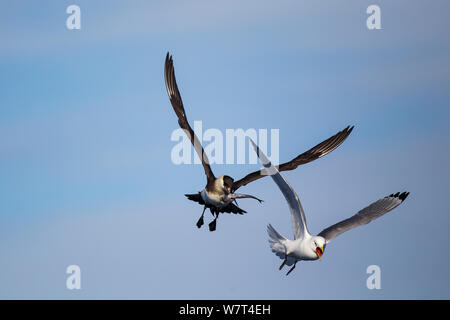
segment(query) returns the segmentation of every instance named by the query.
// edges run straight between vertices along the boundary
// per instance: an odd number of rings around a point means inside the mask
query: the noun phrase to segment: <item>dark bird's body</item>
[[[252,198],[261,202],[263,201],[251,195],[243,194],[237,194],[235,191],[246,184],[264,177],[259,170],[249,174],[236,182],[232,177],[225,175],[216,178],[209,164],[208,159],[200,142],[188,122],[182,100],[177,85],[175,77],[172,57],[167,53],[164,72],[166,88],[173,108],[178,118],[179,125],[184,131],[193,145],[201,161],[207,180],[205,188],[200,192],[193,194],[186,194],[187,198],[204,206],[203,212],[197,223],[199,229],[203,224],[203,217],[205,211],[208,207],[215,218],[209,225],[210,232],[216,230],[216,221],[220,213],[227,213],[242,214],[247,212],[237,206],[236,199],[243,198]],[[288,162],[281,164],[278,170],[283,171],[292,170],[303,164],[313,161],[331,152],[339,146],[348,136],[354,128],[349,126],[343,130]]]

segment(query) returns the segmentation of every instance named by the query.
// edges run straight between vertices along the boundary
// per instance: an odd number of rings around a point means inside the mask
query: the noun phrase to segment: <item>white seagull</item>
[[[250,139],[256,152],[267,172],[279,187],[285,198],[288,203],[291,214],[294,236],[294,240],[287,239],[276,231],[269,223],[268,228],[269,242],[272,250],[277,256],[284,260],[279,269],[281,270],[285,264],[289,266],[293,265],[286,275],[288,275],[295,267],[297,262],[303,260],[316,260],[322,257],[325,247],[332,239],[345,232],[358,226],[364,225],[380,217],[400,205],[408,196],[409,192],[398,193],[387,196],[373,203],[348,219],[344,220],[325,229],[316,236],[312,236],[307,229],[306,220],[304,212],[298,196],[288,183],[265,155],[251,139]]]

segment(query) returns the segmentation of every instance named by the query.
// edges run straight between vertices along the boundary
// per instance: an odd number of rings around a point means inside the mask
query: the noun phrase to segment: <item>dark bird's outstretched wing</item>
[[[323,237],[324,237],[327,243],[339,235],[347,231],[359,226],[367,224],[373,220],[377,219],[398,206],[406,199],[409,194],[409,192],[400,193],[392,194],[377,201],[373,203],[367,207],[359,211],[358,213],[351,217],[327,228],[318,234]]]
[[[214,175],[209,164],[209,161],[200,142],[198,138],[189,124],[186,116],[185,111],[181,97],[178,89],[174,72],[173,60],[171,56],[167,52],[165,63],[165,67],[164,72],[166,88],[172,105],[175,112],[178,118],[179,126],[183,129],[193,145],[198,155],[202,162],[203,167],[207,178],[208,183],[212,182],[216,179]]]
[[[278,168],[278,171],[286,171],[295,169],[299,166],[315,160],[331,152],[337,148],[350,134],[355,126],[348,126],[343,130],[324,141],[307,151],[301,154],[295,158],[290,161],[280,165]],[[234,191],[243,186],[249,183],[259,179],[265,176],[261,171],[256,171],[249,174],[243,178],[233,183],[233,189]]]

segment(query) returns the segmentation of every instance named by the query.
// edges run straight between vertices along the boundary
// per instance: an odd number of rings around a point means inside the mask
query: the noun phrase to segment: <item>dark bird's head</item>
[[[221,180],[221,187],[226,194],[231,194],[232,192],[232,188],[234,181],[234,180],[232,177],[225,175],[218,178]]]

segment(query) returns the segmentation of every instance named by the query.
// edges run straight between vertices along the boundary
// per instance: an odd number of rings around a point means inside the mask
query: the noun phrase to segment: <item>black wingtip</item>
[[[392,197],[397,198],[402,201],[403,201],[408,197],[409,193],[410,192],[401,192],[403,193],[398,192],[394,194],[391,194],[387,197]]]
[[[400,200],[403,201],[408,197],[409,193],[410,192],[404,192],[400,194],[399,197]]]
[[[353,130],[355,126],[353,124],[352,126],[348,126],[348,131],[347,129],[349,135]]]
[[[346,133],[350,134],[354,128],[354,125],[348,125],[344,130],[343,128],[342,132],[346,132]]]
[[[165,62],[166,66],[173,65],[173,62],[172,55],[170,55],[169,50],[166,55],[166,57]]]

